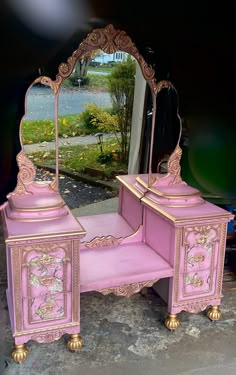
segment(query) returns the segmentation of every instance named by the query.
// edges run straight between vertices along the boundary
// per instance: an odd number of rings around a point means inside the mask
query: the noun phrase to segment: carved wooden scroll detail
[[[91,242],[84,243],[84,246],[87,248],[91,249],[95,248],[108,247],[118,246],[122,241],[122,238],[116,238],[110,235],[109,236],[105,236],[97,237],[90,241]]]
[[[110,288],[99,290],[97,291],[105,295],[112,293],[117,296],[129,297],[139,292],[145,287],[152,287],[154,283],[155,283],[160,279],[156,279],[154,280],[141,282],[135,283],[130,284],[117,287]]]
[[[148,64],[145,61],[134,44],[131,39],[126,33],[127,32],[117,29],[115,29],[113,25],[109,23],[105,28],[101,28],[95,29],[90,33],[86,37],[79,46],[77,50],[67,59],[67,62],[63,62],[59,67],[59,72],[56,78],[56,84],[59,85],[62,83],[65,78],[69,77],[73,70],[77,60],[87,55],[91,51],[100,49],[107,53],[113,53],[117,51],[121,50],[130,54],[137,60],[140,65],[144,78],[149,82],[150,86],[154,88],[155,82],[155,72],[153,68]]]
[[[180,162],[182,154],[182,150],[179,145],[178,145],[174,151],[171,155],[168,161],[167,166],[168,174],[175,176],[174,177],[174,181],[173,179],[172,183],[181,183],[182,179],[180,175],[181,171],[181,169]]]

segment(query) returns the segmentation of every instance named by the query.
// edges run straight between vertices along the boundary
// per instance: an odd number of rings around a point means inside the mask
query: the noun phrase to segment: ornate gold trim
[[[145,198],[156,204],[159,206],[163,206],[171,208],[185,208],[194,207],[202,205],[206,203],[204,200],[197,203],[189,204],[185,205],[187,204],[176,204],[172,203],[172,204],[161,202],[155,202],[157,201],[153,198],[149,196],[148,198]]]
[[[113,25],[110,24],[103,28],[95,29],[89,33],[79,46],[67,60],[67,62],[60,64],[59,71],[57,75],[55,84],[60,85],[68,77],[69,77],[73,70],[77,60],[91,52],[91,51],[100,49],[107,53],[112,53],[116,51],[121,50],[130,54],[135,57],[135,58],[139,64],[145,80],[149,81],[149,85],[154,89],[155,83],[155,70],[151,66],[146,63],[144,59],[141,55],[129,36],[125,32],[118,29],[115,29]]]
[[[182,310],[190,313],[198,313],[205,310],[207,308],[208,304],[209,303],[203,302],[203,303],[196,301],[191,303],[190,303],[186,305],[184,305]]]
[[[39,343],[51,343],[55,341],[60,339],[65,333],[65,330],[57,330],[59,331],[47,332],[36,335],[32,335],[31,338],[31,340],[34,340],[38,342]]]
[[[70,328],[77,327],[81,324],[78,322],[70,322],[72,323],[68,323],[51,326],[40,328],[29,330],[18,332],[14,334],[14,337],[18,337],[26,335],[48,331],[58,330],[61,329],[65,329]]]
[[[193,248],[197,247],[201,247],[205,248],[206,253],[210,248],[211,252],[209,271],[208,280],[207,278],[208,289],[203,289],[200,294],[209,294],[216,293],[216,290],[213,289],[214,287],[213,283],[214,267],[216,248],[215,249],[216,244],[219,240],[219,223],[214,224],[202,224],[195,226],[184,227],[183,231],[182,244],[185,253],[184,260],[184,281],[182,293],[183,298],[189,297],[199,293],[200,292],[187,293],[184,285],[191,285],[198,288],[204,284],[204,280],[199,277],[197,272],[192,275],[192,270],[188,271],[189,257],[189,253]],[[201,237],[195,239],[194,244],[190,245],[188,238],[191,233],[197,234]],[[210,234],[213,230],[213,237],[209,239]],[[199,257],[196,258],[201,262],[202,256]],[[205,258],[203,255],[203,261]]]
[[[54,220],[58,220],[62,218],[62,216],[53,217],[40,219],[33,218],[29,219],[24,218],[20,219],[19,218],[9,217],[7,214],[7,216],[10,220],[14,220],[15,222],[24,223],[33,223],[44,222],[48,222]],[[68,212],[63,216],[64,217],[68,215]]]
[[[175,267],[173,279],[173,289],[174,303],[177,303],[178,299],[179,278],[180,276],[180,257],[181,245],[183,234],[183,228],[176,228],[175,243],[175,255],[176,253]]]
[[[122,176],[116,176],[116,178],[121,184],[123,186],[132,193],[139,199],[143,197],[143,194],[139,192],[136,188],[133,187],[133,185],[131,185],[126,182],[122,179]]]
[[[225,251],[227,232],[227,224],[225,223],[221,223],[221,228],[220,230],[221,232],[219,248],[219,254],[218,263],[217,276],[216,274],[217,280],[216,291],[219,295],[220,294],[222,290],[223,279],[224,265]]]
[[[155,89],[154,90],[155,94],[159,94],[157,93],[161,92],[162,89],[166,88],[170,88],[175,89],[173,85],[170,81],[166,80],[162,80],[160,81],[155,85]]]
[[[45,86],[49,86],[52,90],[55,93],[53,94],[57,94],[59,88],[59,84],[58,86],[57,82],[50,80],[52,79],[46,76],[41,76],[37,78],[36,78],[32,84],[31,86],[32,86],[37,83],[40,83]]]
[[[215,295],[215,294],[212,296],[205,296],[200,299],[198,297],[197,301],[198,303],[202,303],[208,306],[209,306],[210,302],[210,301],[221,300],[223,296],[222,294],[220,295]],[[181,307],[183,311],[185,309],[182,307],[188,306],[188,305],[196,302],[196,298],[192,297],[194,298],[185,299],[184,301],[180,301],[174,302],[173,306],[176,307]]]
[[[28,324],[37,324],[40,322],[49,322],[53,320],[63,320],[67,318],[67,284],[66,286],[67,280],[67,262],[71,263],[70,244],[70,240],[65,240],[64,243],[59,242],[53,243],[52,242],[46,243],[45,242],[22,246],[18,246],[19,252],[21,255],[21,262],[22,268],[27,266],[27,282],[28,316]],[[49,255],[47,255],[49,252],[54,252],[59,249],[63,250],[65,255],[63,259],[62,258],[63,264],[63,291],[58,293],[63,297],[63,304],[64,312],[63,316],[55,318],[55,317],[39,320],[33,320],[31,306],[32,300],[30,280],[31,268],[31,263],[27,262],[26,257],[32,252],[46,254],[46,256],[42,259],[41,264],[49,262],[52,257]],[[49,304],[45,306],[45,310],[53,307]]]
[[[184,194],[167,194],[160,192],[157,188],[153,187],[149,188],[148,189],[148,190],[161,197],[170,198],[187,198],[195,196],[200,196],[201,194],[200,192],[196,192],[188,195]],[[185,206],[186,208],[186,205]]]
[[[12,249],[11,247],[12,255],[12,260],[13,266],[12,273],[13,271],[13,276],[14,300],[13,304],[14,306],[15,311],[16,331],[21,331],[22,327],[22,303],[21,282],[21,266],[20,255],[20,251],[18,247],[13,247]]]
[[[73,241],[72,256],[72,267],[73,273],[72,278],[73,276],[72,283],[73,287],[72,288],[72,320],[75,321],[79,321],[79,305],[80,301],[79,292],[80,294],[79,287],[79,266],[80,268],[79,259],[79,240],[75,240]]]
[[[44,243],[46,242],[31,244],[26,244],[23,246],[19,246],[18,248],[22,258],[22,267],[31,265],[25,259],[26,257],[31,251],[40,252],[44,254],[48,254],[49,252],[58,250],[58,247],[64,250],[66,255],[65,260],[67,261],[71,261],[69,252],[70,246],[69,240],[65,240],[64,243],[60,242],[54,242]]]
[[[192,225],[189,226],[184,228],[183,245],[189,248],[189,244],[188,239],[189,234],[193,233],[193,232],[200,235],[200,237],[196,240],[197,244],[195,245],[202,245],[204,246],[207,242],[208,244],[208,237],[211,230],[215,232],[214,240],[210,243],[214,243],[218,241],[219,237],[219,223],[209,224],[210,223],[203,224],[205,223],[197,225],[192,226]]]
[[[229,213],[228,213],[216,215],[209,215],[199,216],[184,218],[178,218],[168,213],[163,209],[162,209],[158,203],[155,203],[148,198],[144,197],[140,200],[149,207],[158,212],[165,217],[169,219],[173,222],[176,223],[195,222],[211,220],[223,219],[227,219],[227,222],[231,217],[230,211]]]
[[[97,291],[105,295],[112,293],[117,296],[129,297],[137,293],[142,289],[145,287],[150,287],[160,279],[155,279],[155,280],[140,282],[130,284],[121,286],[104,289],[98,290]]]
[[[25,185],[29,184],[33,182],[36,175],[36,169],[34,165],[31,160],[27,157],[23,149],[17,154],[16,158],[19,170],[17,177],[17,183],[16,187],[13,192],[9,193],[7,197],[8,198],[12,195],[18,195],[27,194],[27,189],[26,191]]]
[[[52,239],[64,237],[75,237],[79,236],[80,237],[84,235],[86,235],[87,232],[83,231],[79,232],[73,232],[69,233],[63,232],[65,233],[59,233],[48,235],[43,235],[45,234],[40,235],[30,236],[25,235],[20,237],[14,236],[8,237],[5,241],[6,243],[17,242],[36,240],[47,239]]]
[[[181,170],[180,162],[182,154],[182,150],[178,144],[177,146],[172,154],[171,154],[167,163],[167,170],[170,175],[174,176],[174,181],[173,179],[172,184],[177,184],[182,182],[182,179],[180,174]]]
[[[148,189],[148,183],[147,183],[144,181],[142,179],[139,175],[136,179],[136,181],[140,183],[140,186],[141,184],[144,188]]]
[[[56,209],[61,208],[66,206],[66,203],[62,200],[59,204],[50,206],[45,206],[38,208],[33,207],[23,208],[16,208],[16,206],[10,200],[9,206],[14,209],[15,211],[20,212],[37,212],[48,211],[50,209]],[[61,219],[61,216],[60,217]]]
[[[106,236],[96,237],[92,240],[88,242],[84,242],[83,245],[87,248],[91,249],[105,247],[113,247],[117,246],[122,242],[123,238],[117,238],[110,235],[108,236]]]

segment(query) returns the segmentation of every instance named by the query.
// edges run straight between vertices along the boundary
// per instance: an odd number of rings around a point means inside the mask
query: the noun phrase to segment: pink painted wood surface
[[[164,205],[164,206],[177,207],[183,206],[190,207],[201,205],[205,203],[205,201],[198,195],[188,196],[184,197],[181,191],[179,196],[173,197],[168,197],[164,195],[159,195],[155,193],[151,192],[150,192],[145,195],[147,196],[150,200],[157,204]],[[160,191],[159,194],[163,194]],[[167,194],[169,193],[164,193]]]
[[[168,312],[171,314],[177,314],[182,311],[186,311],[190,313],[194,313],[196,314],[207,309],[210,306],[220,306],[221,304],[221,298],[217,298],[208,297],[204,300],[200,299],[191,300],[182,302],[180,304],[176,305],[169,305],[168,308]]]
[[[48,261],[46,263],[44,260],[45,253],[42,251],[36,250],[27,251],[27,254],[24,258],[25,263],[22,268],[22,295],[26,298],[31,298],[53,294],[60,293],[64,291],[71,291],[72,286],[71,277],[71,264],[65,251],[59,244],[57,248],[48,252],[47,257]]]
[[[232,219],[233,215],[228,211],[220,207],[206,201],[202,204],[197,206],[189,207],[169,207],[165,205],[159,205],[151,202],[152,206],[151,209],[157,212],[157,214],[159,210],[159,214],[164,216],[166,214],[172,216],[176,220],[185,220],[187,224],[191,224],[193,219],[196,221],[197,218],[199,221],[210,220],[211,222],[216,221],[227,222]],[[141,201],[145,206],[150,204],[149,198],[145,198]],[[177,223],[176,221],[175,225],[183,225],[183,223]],[[168,216],[167,219],[168,221]]]
[[[168,277],[173,275],[173,269],[167,262],[148,246],[142,242],[138,243],[121,245],[111,248],[98,248],[85,250],[81,251],[80,258],[80,272],[81,292],[96,290],[118,286],[139,282],[157,279],[158,278]]]
[[[186,230],[185,238],[183,240],[183,246],[181,246],[180,257],[181,272],[186,274],[189,272],[197,271],[205,269],[210,269],[213,271],[217,267],[217,263],[219,254],[219,244],[221,232],[220,225],[216,225],[213,227],[208,232],[206,241],[203,243],[201,243],[201,232],[192,230],[192,228],[189,228],[189,234]]]
[[[43,330],[37,332],[25,334],[21,335],[23,336],[18,336],[14,338],[15,344],[18,345],[26,343],[30,340],[32,340],[41,343],[50,343],[59,339],[65,334],[75,334],[80,333],[80,327],[81,326],[77,325],[76,326],[60,327],[55,328],[57,329],[53,329],[52,330],[53,326],[47,329],[44,328]]]
[[[85,237],[81,239],[81,242],[88,242],[97,237],[106,236],[110,235],[117,238],[124,237],[131,235],[134,231],[133,229],[122,216],[117,213],[105,213],[107,214],[102,214],[87,216],[78,217],[80,224],[85,228],[87,233]]]
[[[32,194],[13,195],[9,198],[9,202],[11,209],[20,209],[24,208],[25,210],[30,209],[35,211],[40,210],[47,208],[53,208],[57,207],[61,205],[65,205],[65,203],[59,193],[56,193],[48,192],[44,194],[38,194],[30,195]]]
[[[33,222],[19,222],[8,218],[6,215],[4,210],[3,215],[4,213],[7,231],[6,236],[7,241],[20,239],[33,238],[41,236],[45,236],[49,234],[56,236],[65,234],[66,235],[74,235],[72,234],[80,235],[84,235],[85,231],[84,230],[79,223],[72,213],[68,212],[67,216],[54,220],[43,221]]]
[[[175,238],[175,229],[171,223],[161,216],[152,210],[146,209],[144,217],[144,235],[146,244],[154,250],[168,262],[173,266],[174,262],[174,256],[175,248],[174,244]]]
[[[65,324],[72,321],[72,302],[71,293],[68,292],[64,293],[56,293],[53,295],[46,296],[46,295],[31,299],[23,298],[23,309],[22,313],[23,319],[23,324],[24,330],[30,329],[29,330],[33,329],[49,327],[55,325]]]
[[[120,208],[120,213],[121,215],[133,229],[135,231],[142,224],[143,218],[143,207],[140,203],[139,199],[133,194],[124,187],[122,187],[122,200]]]
[[[215,275],[213,275],[210,269],[206,269],[208,270],[203,270],[191,272],[187,274],[180,276],[179,280],[178,301],[184,301],[182,300],[197,298],[197,299],[201,298],[206,295],[213,295],[215,292]]]

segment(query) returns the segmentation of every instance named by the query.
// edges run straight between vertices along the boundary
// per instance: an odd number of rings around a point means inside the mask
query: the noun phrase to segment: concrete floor
[[[193,315],[182,311],[179,315],[182,324],[175,332],[171,332],[163,325],[167,312],[165,304],[152,288],[147,289],[144,293],[138,293],[128,299],[111,295],[104,296],[95,292],[81,294],[81,332],[84,342],[84,346],[80,351],[73,353],[69,352],[65,344],[66,336],[51,344],[41,344],[31,341],[27,345],[29,352],[27,360],[20,365],[14,362],[10,357],[14,342],[12,337],[5,294],[6,284],[4,270],[4,247],[3,242],[0,246],[0,340],[0,357],[8,360],[8,367],[0,373],[6,375],[122,375],[224,375],[236,375],[236,291],[225,290],[221,308],[223,316],[219,322],[211,322],[207,317],[205,312]],[[113,200],[115,207],[117,202]]]

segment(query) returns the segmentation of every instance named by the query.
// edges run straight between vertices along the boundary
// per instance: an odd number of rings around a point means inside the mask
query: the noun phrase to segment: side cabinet
[[[51,342],[59,338],[65,333],[78,333],[79,329],[79,277],[78,273],[79,253],[79,240],[56,239],[53,241],[46,241],[26,242],[7,245],[7,261],[9,273],[7,295],[10,312],[11,321],[16,344],[22,344],[30,340],[34,340],[40,342]]]
[[[197,313],[207,309],[207,316],[212,320],[217,320],[221,318],[220,306],[222,297],[222,287],[224,263],[227,229],[228,220],[232,218],[228,212],[207,202],[195,207],[174,207],[155,204],[152,200],[145,197],[142,200],[144,204],[144,241],[174,268],[173,277],[160,280],[154,287],[154,290],[165,300],[168,305],[168,315],[165,321],[166,327],[171,330],[175,330],[180,324],[177,314],[182,311],[186,311],[190,313]]]
[[[80,333],[80,240],[86,233],[70,212],[64,217],[56,220],[42,221],[35,223],[22,221],[16,222],[8,217],[6,211],[2,211],[2,217],[6,249],[7,267],[7,299],[12,333],[15,343],[15,347],[12,353],[12,358],[19,363],[23,362],[28,356],[28,350],[25,345],[30,339],[41,343],[50,343],[61,338],[65,333],[70,335],[66,346],[73,351],[81,348],[82,344]]]
[[[175,267],[173,282],[173,291],[169,309],[171,314],[175,314],[183,310],[190,312],[198,312],[203,310],[210,305],[214,306],[219,305],[222,297],[222,284],[224,263],[227,223],[212,223],[208,222],[195,225],[180,227],[176,229],[176,244]]]

